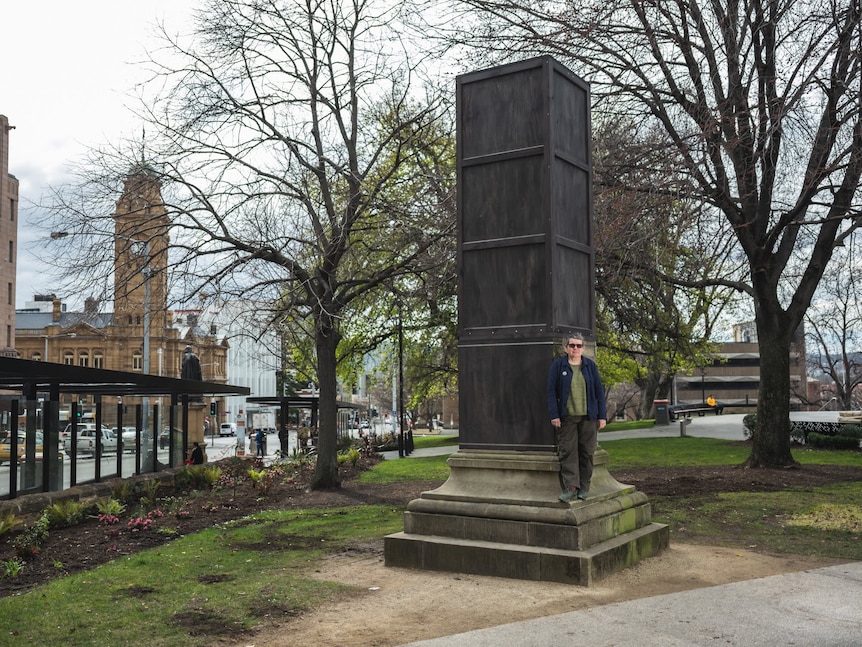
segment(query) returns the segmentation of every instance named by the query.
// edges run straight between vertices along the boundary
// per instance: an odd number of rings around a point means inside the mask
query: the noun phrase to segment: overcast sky
[[[130,92],[143,73],[135,63],[143,59],[146,48],[155,46],[154,27],[157,20],[164,20],[170,32],[186,32],[193,0],[147,0],[142,2],[95,0],[51,0],[26,2],[5,3],[0,16],[3,28],[0,49],[3,71],[0,75],[0,114],[6,115],[15,130],[10,132],[9,170],[19,181],[20,212],[16,307],[21,307],[36,294],[57,291],[45,277],[48,269],[33,257],[32,250],[40,234],[29,225],[35,215],[33,205],[41,202],[49,187],[63,185],[68,168],[81,160],[88,146],[98,146],[142,130],[126,106],[131,105]],[[78,295],[57,295],[74,305]]]

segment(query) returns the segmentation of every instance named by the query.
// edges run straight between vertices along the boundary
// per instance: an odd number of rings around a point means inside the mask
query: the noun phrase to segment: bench
[[[714,406],[707,406],[699,404],[693,405],[675,405],[668,407],[668,410],[670,421],[676,421],[680,416],[689,417],[693,413],[697,413],[699,417],[703,417],[707,413],[711,412],[717,415],[723,408],[721,404]]]

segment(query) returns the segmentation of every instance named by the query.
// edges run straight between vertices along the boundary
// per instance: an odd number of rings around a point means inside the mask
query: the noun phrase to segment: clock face
[[[144,257],[146,254],[146,244],[142,241],[135,241],[130,244],[130,250],[132,254],[138,257]]]

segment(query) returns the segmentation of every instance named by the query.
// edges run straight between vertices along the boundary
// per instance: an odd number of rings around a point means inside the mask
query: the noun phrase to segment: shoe
[[[574,501],[578,496],[578,489],[572,489],[571,490],[567,490],[560,494],[559,499],[560,501],[568,503]]]
[[[576,498],[579,500],[585,500],[590,492],[587,490],[582,489],[577,491]]]

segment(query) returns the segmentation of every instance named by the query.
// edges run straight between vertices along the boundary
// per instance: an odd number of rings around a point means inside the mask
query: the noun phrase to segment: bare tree
[[[643,130],[633,121],[615,121],[594,126],[594,178],[598,312],[598,342],[603,347],[633,358],[638,369],[630,378],[640,389],[636,418],[651,417],[655,397],[669,398],[675,374],[712,363],[713,344],[709,342],[716,320],[732,299],[733,291],[720,285],[694,289],[680,287],[675,281],[681,279],[692,284],[721,270],[727,275],[739,271],[728,256],[731,249],[729,228],[687,198],[686,179],[665,155],[670,143],[656,130]]]
[[[810,368],[826,376],[834,386],[834,395],[841,409],[850,410],[859,407],[855,394],[862,382],[862,294],[858,262],[853,257],[851,245],[835,259],[839,262],[829,268],[813,305],[806,314],[806,342]]]
[[[696,0],[632,0],[621,2],[590,0],[576,3],[458,0],[449,7],[462,13],[457,21],[443,10],[451,35],[461,46],[480,48],[486,59],[503,60],[539,53],[553,54],[591,82],[596,114],[612,110],[617,118],[634,118],[652,122],[664,131],[672,145],[666,152],[688,177],[688,198],[716,209],[732,228],[749,270],[744,281],[718,275],[688,284],[694,288],[717,283],[746,293],[753,302],[761,355],[758,414],[748,466],[795,466],[790,450],[789,424],[790,344],[834,251],[861,223],[859,183],[862,172],[862,29],[860,25],[860,0],[722,0],[704,4]]]
[[[336,376],[344,318],[356,314],[353,305],[405,275],[423,275],[441,261],[427,252],[454,227],[451,211],[441,207],[447,191],[434,185],[449,179],[414,173],[419,159],[447,149],[427,145],[433,137],[447,136],[444,107],[434,89],[417,87],[417,70],[400,38],[398,7],[370,0],[317,0],[309,2],[274,0],[210,0],[197,13],[194,33],[185,38],[161,29],[163,47],[151,54],[152,79],[141,88],[141,116],[147,125],[143,151],[98,151],[76,190],[59,194],[52,217],[68,231],[111,236],[110,211],[99,210],[98,203],[114,193],[117,182],[138,155],[159,178],[171,220],[170,261],[174,293],[185,299],[205,292],[215,298],[251,298],[271,306],[263,315],[273,325],[297,324],[291,330],[305,330],[313,342],[320,398],[319,456],[312,486],[321,488],[339,485],[336,449]],[[87,265],[99,250],[92,246],[72,259],[71,236],[60,251],[71,271]],[[148,234],[145,221],[136,237]]]

